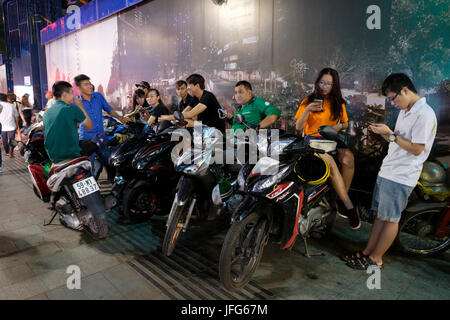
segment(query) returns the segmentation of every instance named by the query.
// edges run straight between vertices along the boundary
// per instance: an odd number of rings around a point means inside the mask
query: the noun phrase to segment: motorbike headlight
[[[219,205],[218,206],[223,204],[220,191],[220,186],[218,185],[216,185],[213,190],[212,193],[212,200],[215,205]]]
[[[284,178],[287,173],[289,172],[290,166],[283,168],[280,172],[265,179],[263,179],[255,183],[255,184],[252,188],[252,192],[256,192],[259,193],[271,187]]]
[[[153,156],[158,155],[160,151],[159,149],[155,149],[147,154],[146,155],[144,158],[139,161],[136,167],[139,170],[145,169],[143,168],[149,163]]]

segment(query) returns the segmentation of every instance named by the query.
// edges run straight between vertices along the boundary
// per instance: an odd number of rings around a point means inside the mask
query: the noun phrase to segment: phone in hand
[[[314,103],[320,103],[321,107],[321,111],[323,111],[323,100],[321,99],[314,99]]]

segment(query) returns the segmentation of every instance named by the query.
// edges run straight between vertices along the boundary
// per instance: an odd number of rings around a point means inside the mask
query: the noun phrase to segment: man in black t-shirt
[[[223,133],[225,132],[225,123],[224,119],[220,119],[218,110],[220,109],[220,105],[217,100],[214,94],[205,90],[205,80],[200,74],[192,74],[185,80],[188,84],[188,91],[193,97],[188,107],[184,108],[183,114],[184,118],[188,122],[188,126],[192,127],[195,120],[202,121],[202,124],[211,127],[213,127],[219,130]],[[160,120],[175,120],[171,114],[170,116],[161,116]]]

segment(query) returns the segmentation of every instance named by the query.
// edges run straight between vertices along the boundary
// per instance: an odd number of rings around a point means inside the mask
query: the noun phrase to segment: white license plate
[[[90,177],[88,178],[80,181],[72,185],[79,198],[82,198],[94,193],[99,190],[99,188],[97,182],[96,182],[94,177]]]

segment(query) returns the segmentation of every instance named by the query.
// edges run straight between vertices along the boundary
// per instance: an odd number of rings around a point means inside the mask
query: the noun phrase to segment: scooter
[[[318,238],[326,236],[333,227],[336,214],[336,196],[329,180],[329,168],[327,162],[317,154],[330,153],[336,152],[338,138],[337,133],[330,127],[320,127],[319,132],[325,140],[316,140],[306,143],[308,139],[288,134],[282,135],[277,146],[279,158],[263,157],[254,165],[244,165],[238,175],[239,191],[244,195],[244,199],[232,215],[231,221],[232,225],[225,238],[221,252],[219,264],[219,273],[221,282],[225,288],[231,291],[238,291],[247,284],[258,266],[262,256],[264,248],[270,238],[283,249],[292,249],[297,237],[302,236],[305,248],[305,256],[310,257],[316,255],[310,252],[307,245],[307,239],[312,236]]]

